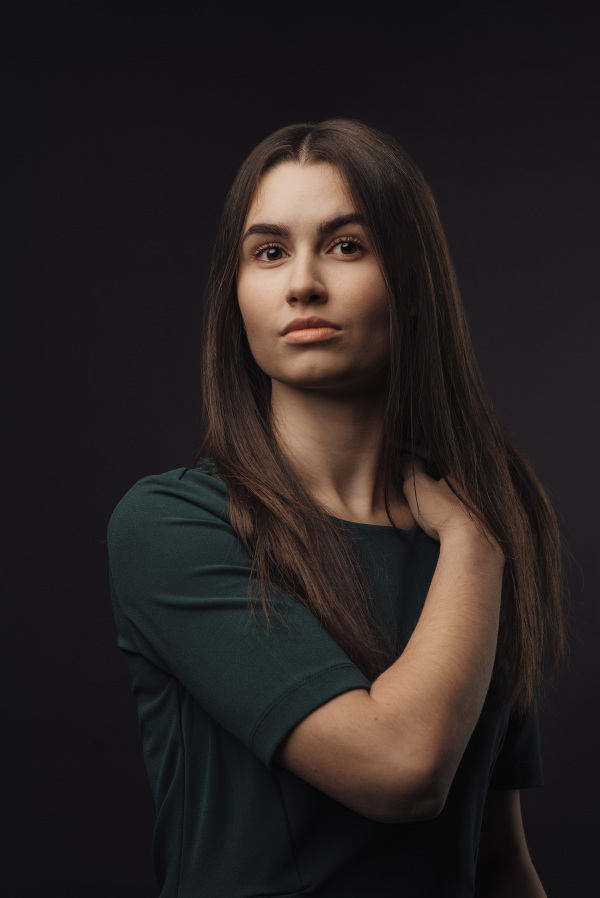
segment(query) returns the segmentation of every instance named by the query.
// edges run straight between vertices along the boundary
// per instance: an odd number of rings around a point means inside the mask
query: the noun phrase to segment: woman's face
[[[338,170],[328,163],[309,164],[283,163],[266,173],[249,208],[244,227],[237,278],[238,300],[252,354],[260,368],[275,381],[310,389],[352,390],[370,385],[377,386],[389,360],[389,319],[386,287],[366,228]]]

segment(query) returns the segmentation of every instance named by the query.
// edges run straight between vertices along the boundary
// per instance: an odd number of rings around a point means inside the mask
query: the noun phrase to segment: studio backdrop
[[[118,649],[108,590],[106,524],[118,500],[141,477],[189,464],[201,441],[199,359],[200,314],[210,255],[226,191],[242,158],[268,133],[285,124],[344,116],[357,118],[392,134],[419,165],[434,192],[453,257],[477,359],[497,412],[531,462],[554,503],[567,547],[571,655],[539,713],[546,786],[522,794],[524,819],[532,856],[550,898],[592,898],[598,886],[597,835],[599,729],[598,492],[598,257],[599,59],[591,6],[526,3],[396,4],[393,15],[383,6],[260,7],[243,11],[202,5],[139,9],[95,4],[20,6],[6,18],[6,141],[11,159],[3,171],[9,187],[4,243],[7,283],[3,301],[8,425],[5,431],[5,648],[5,868],[13,898],[126,898],[157,895],[150,852],[154,815],[128,673]]]

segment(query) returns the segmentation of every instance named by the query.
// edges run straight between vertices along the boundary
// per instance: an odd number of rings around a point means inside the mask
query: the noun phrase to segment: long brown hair
[[[402,489],[399,455],[423,448],[441,476],[452,475],[457,496],[498,542],[506,556],[498,658],[502,658],[508,671],[506,701],[524,712],[542,685],[545,658],[557,663],[564,651],[562,543],[556,517],[543,485],[494,412],[475,358],[449,252],[432,193],[419,169],[393,138],[359,121],[338,118],[315,124],[300,124],[283,127],[262,141],[243,162],[227,195],[215,246],[204,305],[202,375],[205,438],[192,464],[211,458],[228,490],[231,525],[252,559],[267,625],[275,608],[269,588],[279,586],[306,605],[371,682],[397,658],[397,649],[377,619],[374,602],[343,526],[329,516],[303,486],[278,447],[270,419],[270,379],[256,364],[245,337],[236,294],[236,277],[243,224],[261,177],[271,168],[286,161],[308,164],[323,161],[335,165],[345,178],[350,195],[363,215],[389,291],[391,351],[384,418],[383,465],[386,507],[391,524],[389,497]]]

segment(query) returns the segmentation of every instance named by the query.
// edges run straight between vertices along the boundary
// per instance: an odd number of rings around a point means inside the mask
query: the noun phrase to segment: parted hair
[[[203,442],[192,462],[195,467],[210,458],[227,488],[232,527],[253,561],[251,609],[259,596],[268,627],[277,611],[271,588],[281,588],[308,608],[371,682],[398,658],[398,648],[377,617],[375,602],[342,523],[332,518],[308,492],[279,448],[270,413],[270,380],[253,359],[245,334],[236,294],[236,277],[244,222],[262,175],[280,163],[331,163],[342,174],[353,202],[362,214],[389,293],[390,354],[383,419],[384,442],[381,463],[384,476],[386,507],[391,525],[390,497],[403,489],[400,454],[426,454],[440,476],[453,478],[449,485],[473,517],[491,533],[506,555],[497,661],[505,671],[505,703],[523,714],[542,690],[546,661],[555,666],[565,654],[563,543],[551,501],[527,459],[497,417],[478,368],[450,255],[433,195],[420,170],[393,137],[354,119],[335,118],[319,123],[301,123],[280,128],[254,148],[239,169],[227,195],[217,235],[203,307],[202,352]]]

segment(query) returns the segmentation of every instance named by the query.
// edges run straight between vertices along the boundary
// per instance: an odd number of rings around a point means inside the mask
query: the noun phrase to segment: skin
[[[381,422],[385,373],[389,358],[389,317],[386,287],[365,226],[358,224],[345,225],[319,237],[318,225],[357,210],[337,169],[326,163],[303,166],[286,162],[265,174],[247,214],[244,230],[261,223],[274,223],[288,227],[288,238],[265,233],[251,235],[242,242],[237,281],[238,299],[252,353],[259,366],[271,377],[273,420],[283,448],[313,495],[334,515],[343,519],[368,523],[389,524],[385,511],[378,463],[382,445]],[[319,316],[340,326],[341,330],[333,340],[292,346],[281,338],[281,331],[292,319]],[[397,525],[408,529],[415,521],[403,496],[394,499],[393,512]],[[276,249],[255,255],[267,243]],[[334,242],[347,237],[347,244]]]
[[[343,225],[324,235],[318,226],[335,218],[358,213],[338,169],[326,163],[309,164],[283,163],[264,175],[246,216],[244,230],[261,225],[260,231],[243,238],[239,259],[237,285],[238,300],[249,344],[256,362],[271,379],[273,421],[280,446],[309,491],[331,514],[349,521],[389,525],[384,506],[379,462],[382,445],[383,386],[389,359],[388,301],[385,284],[365,226],[359,223]],[[518,791],[488,795],[482,830],[477,895],[489,898],[544,898],[545,894],[530,859],[523,832]],[[472,522],[445,483],[431,480],[417,461],[418,480],[406,479],[404,494],[393,498],[392,515],[397,526],[408,528],[416,521],[448,551],[448,546],[481,543]],[[282,339],[282,331],[293,319],[317,316],[334,323],[339,329],[333,338],[318,342],[291,344]],[[264,224],[286,229],[284,235],[269,233]]]

